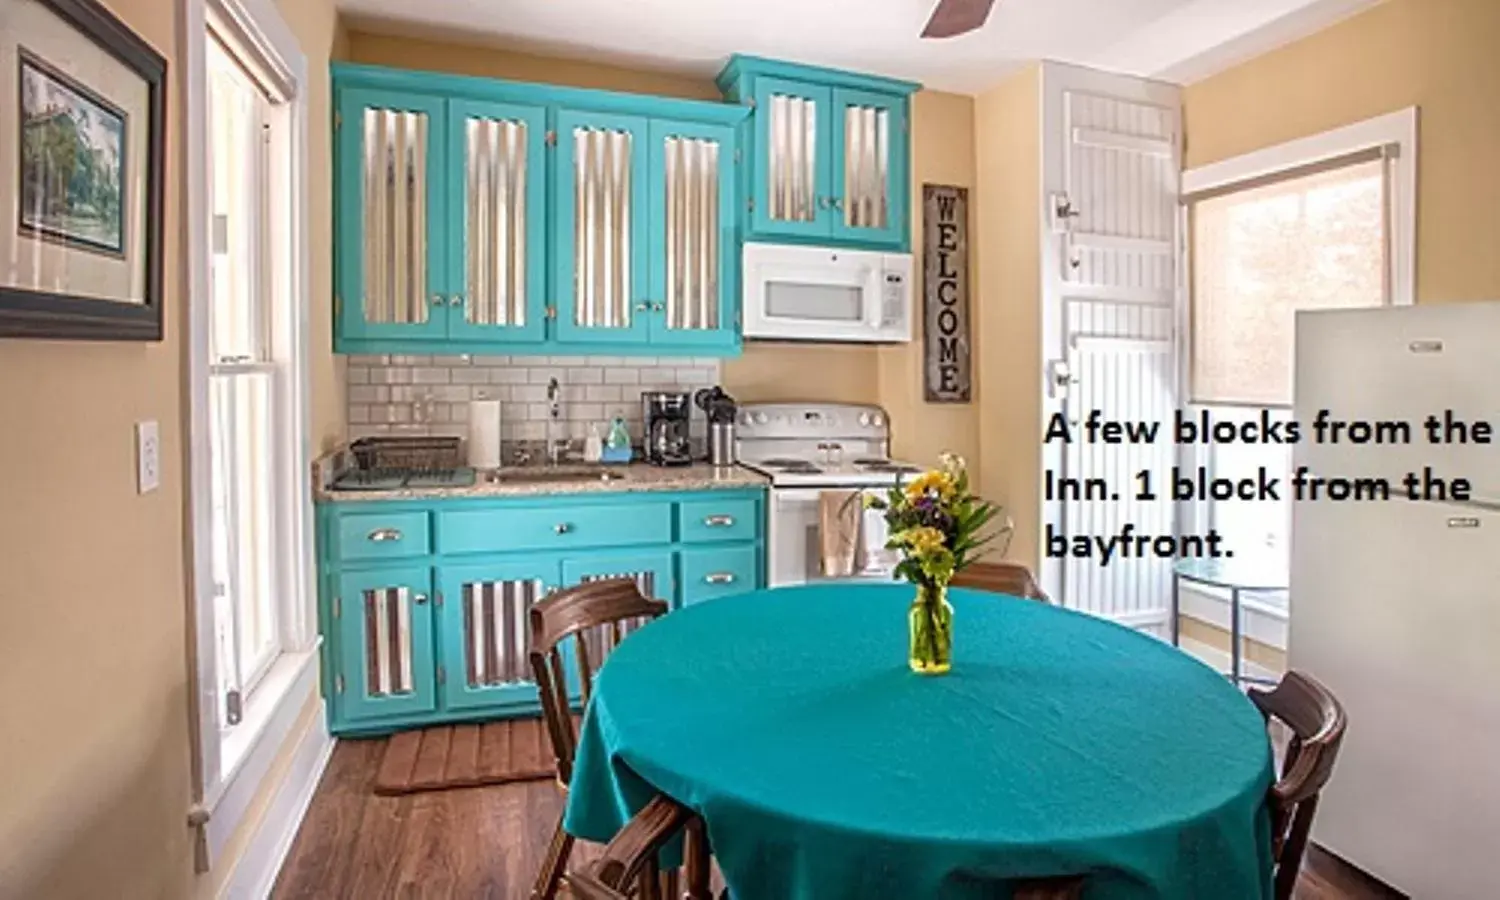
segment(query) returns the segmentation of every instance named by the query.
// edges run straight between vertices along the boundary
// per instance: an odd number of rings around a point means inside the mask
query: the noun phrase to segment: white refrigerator
[[[1343,748],[1315,821],[1312,839],[1411,896],[1438,900],[1500,897],[1500,597],[1500,436],[1490,434],[1491,443],[1431,444],[1423,424],[1430,414],[1500,428],[1500,302],[1299,313],[1297,320],[1295,407],[1305,432],[1294,450],[1294,471],[1304,465],[1314,476],[1386,478],[1396,490],[1407,472],[1469,478],[1473,489],[1468,501],[1302,501],[1294,503],[1290,595],[1289,665],[1322,680],[1345,705],[1350,720]],[[1339,442],[1316,443],[1310,426],[1321,410],[1342,421],[1410,422],[1414,432],[1411,444]]]

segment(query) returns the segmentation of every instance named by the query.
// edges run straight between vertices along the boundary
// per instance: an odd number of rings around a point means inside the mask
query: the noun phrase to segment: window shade
[[[1190,394],[1194,403],[1288,407],[1292,402],[1295,313],[1299,310],[1370,307],[1388,302],[1388,246],[1386,162],[1379,158],[1203,197],[1190,205],[1192,261]]]

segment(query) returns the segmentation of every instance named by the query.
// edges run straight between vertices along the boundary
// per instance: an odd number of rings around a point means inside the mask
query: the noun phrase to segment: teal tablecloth
[[[734,900],[908,900],[1007,897],[1012,878],[1088,873],[1087,898],[1226,900],[1271,897],[1269,827],[1264,798],[1273,773],[1271,752],[1260,714],[1223,677],[1170,646],[1117,625],[1033,601],[955,590],[955,668],[947,677],[921,677],[906,668],[906,612],[912,589],[899,585],[826,585],[768,591],[716,600],[672,613],[624,640],[602,668],[584,721],[564,824],[578,837],[605,842],[658,789],[701,812]]]

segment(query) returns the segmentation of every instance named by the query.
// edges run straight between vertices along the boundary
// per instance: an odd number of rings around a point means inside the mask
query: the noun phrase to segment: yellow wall
[[[769,401],[813,398],[847,402],[880,403],[888,408],[897,426],[896,452],[924,461],[933,460],[942,449],[950,449],[977,458],[976,406],[932,406],[922,401],[920,344],[888,349],[874,347],[751,342],[740,357],[723,364],[724,387],[742,401]],[[399,38],[360,30],[351,28],[348,59],[357,62],[405,68],[691,98],[717,100],[720,96],[711,79],[690,78],[532,55],[495,47]],[[974,178],[972,101],[961,96],[923,91],[913,99],[913,201],[919,201],[922,181],[973,186]],[[912,234],[920,235],[919,213]]]
[[[1500,298],[1500,96],[1500,3],[1495,0],[1391,0],[1325,30],[1188,87],[1184,94],[1187,167],[1194,167],[1413,105],[1420,106],[1418,200],[1417,295],[1421,303]]]
[[[0,862],[0,898],[151,898],[212,894],[248,837],[248,828],[233,838],[231,853],[208,878],[193,875],[193,836],[185,821],[192,797],[189,635],[185,541],[186,465],[184,392],[186,304],[179,229],[184,187],[179,177],[167,178],[165,265],[166,338],[160,344],[0,341],[1,472],[8,473],[0,516],[0,622]],[[182,90],[176,4],[152,0],[108,0],[111,10],[169,59],[167,173],[182,173]],[[309,54],[313,123],[327,120],[326,66],[333,25],[332,0],[280,0]],[[162,486],[150,495],[136,495],[133,424],[147,418],[160,422]],[[315,434],[322,443],[342,429],[342,405],[333,361],[315,353]],[[326,182],[327,136],[314,127],[313,235],[326,248],[329,222]],[[328,295],[327,252],[315,254],[314,285]],[[328,344],[328,316],[314,316],[314,346]],[[254,806],[262,809],[276,786],[269,783]]]
[[[924,184],[949,185],[969,188],[969,259],[977,258],[980,248],[975,238],[976,211],[980,201],[975,191],[974,100],[968,96],[923,90],[913,97],[911,109],[912,159],[911,211],[917,324],[915,342],[878,349],[879,398],[891,416],[894,428],[893,454],[922,464],[933,464],[944,450],[960,454],[978,469],[979,462],[978,411],[981,407],[978,376],[971,370],[975,389],[970,404],[930,404],[925,401],[923,333],[925,322],[922,299],[924,260],[922,250],[923,218],[922,189]],[[970,311],[971,364],[977,369],[979,352],[977,318],[980,294],[976,266],[970,263]]]
[[[978,326],[983,353],[979,355],[978,377],[983,400],[978,416],[981,486],[990,499],[1002,504],[1017,526],[1007,556],[1035,568],[1038,560],[1041,387],[1040,276],[1041,237],[1037,213],[1041,190],[1040,157],[1040,67],[1032,65],[979,97],[975,103],[976,181],[979,196],[976,253],[980,288]]]
[[[185,315],[179,236],[182,184],[170,176],[166,183],[165,262],[166,340],[149,344],[57,342],[0,340],[0,465],[5,487],[0,509],[0,622],[0,872],[0,898],[158,898],[184,895],[191,884],[192,847],[185,819],[191,796],[183,526],[183,395],[181,380]],[[110,0],[113,10],[176,65],[176,4],[150,0]],[[159,420],[163,481],[159,491],[139,497],[135,491],[134,422]],[[182,172],[180,81],[169,84],[167,173]]]

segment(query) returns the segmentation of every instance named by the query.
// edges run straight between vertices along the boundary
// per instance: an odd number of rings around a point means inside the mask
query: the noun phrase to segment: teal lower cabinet
[[[762,587],[765,583],[765,493],[759,489],[722,489],[687,493],[654,492],[429,500],[367,500],[320,503],[318,521],[324,672],[331,731],[341,735],[365,735],[442,722],[481,721],[536,713],[540,707],[528,657],[531,606],[557,588],[605,578],[633,577],[647,595],[666,601],[672,609]],[[573,652],[564,654],[570,694],[580,697]]]

